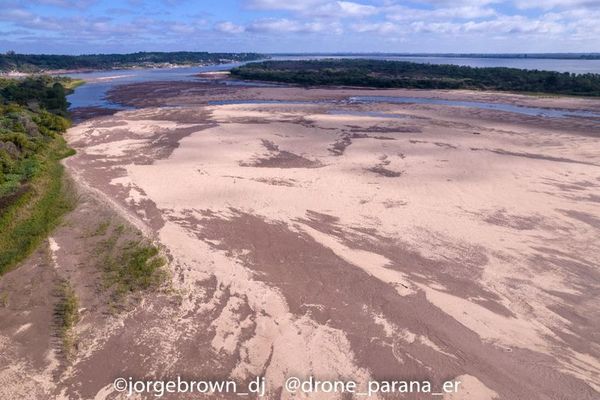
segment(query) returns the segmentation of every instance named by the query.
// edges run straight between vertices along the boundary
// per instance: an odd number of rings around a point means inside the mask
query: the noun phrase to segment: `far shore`
[[[127,70],[158,69],[168,69],[211,66],[212,65],[216,65],[227,64],[225,63],[214,64],[212,63],[191,63],[189,64],[161,64],[145,65],[125,66],[121,66],[113,68],[84,68],[68,69],[42,70],[29,72],[15,71],[0,71],[0,77],[24,77],[34,75],[46,74],[51,75],[78,74],[114,71]]]

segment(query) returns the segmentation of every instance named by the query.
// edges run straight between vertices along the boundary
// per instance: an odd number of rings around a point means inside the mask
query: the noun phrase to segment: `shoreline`
[[[20,77],[44,74],[51,75],[80,74],[100,72],[121,71],[143,70],[166,69],[174,69],[196,67],[201,67],[221,65],[233,63],[237,61],[229,60],[227,62],[217,63],[203,63],[167,64],[144,65],[124,66],[105,68],[82,68],[66,69],[44,70],[33,72],[11,71],[0,71],[0,77]]]
[[[248,100],[315,101],[320,99],[331,100],[343,100],[355,96],[371,96],[412,97],[438,99],[456,101],[469,101],[562,110],[580,110],[600,113],[600,99],[595,97],[521,93],[497,91],[485,91],[458,89],[441,90],[437,89],[405,89],[401,88],[379,89],[366,87],[296,86],[292,85],[270,86],[260,86],[261,81],[248,81],[248,83],[256,83],[256,86],[226,85],[226,80],[217,75],[208,82],[196,81],[156,81],[124,84],[110,89],[106,97],[113,102],[142,108],[149,104],[168,105],[170,96],[174,98],[180,93],[187,90],[194,95],[196,101],[201,98],[204,102],[231,99]],[[141,94],[146,92],[150,93],[159,90],[164,93],[164,99],[148,96],[153,103],[143,101]],[[269,89],[277,89],[276,95],[267,96]]]
[[[552,252],[544,248],[545,240],[570,244],[559,248],[563,258],[579,257],[570,252],[573,247],[592,245],[594,228],[572,227],[572,217],[591,224],[598,184],[593,179],[597,166],[582,163],[593,161],[593,135],[600,135],[597,125],[583,119],[551,120],[539,117],[511,116],[495,111],[409,104],[335,105],[374,114],[330,114],[331,104],[261,104],[207,105],[208,99],[324,99],[358,92],[350,89],[242,88],[158,82],[119,88],[117,95],[135,99],[136,91],[146,94],[138,109],[84,122],[73,130],[72,143],[80,152],[70,162],[85,173],[84,177],[149,224],[173,257],[176,288],[190,295],[181,302],[183,313],[199,312],[197,286],[210,293],[213,280],[224,286],[227,316],[214,319],[215,332],[196,340],[211,342],[209,348],[222,354],[218,364],[231,371],[267,368],[267,377],[279,376],[301,348],[312,365],[318,364],[328,371],[353,371],[356,375],[378,377],[391,370],[426,377],[426,370],[406,355],[430,364],[436,376],[473,375],[482,390],[490,390],[510,400],[531,395],[514,375],[511,394],[496,373],[482,374],[483,367],[515,372],[557,394],[566,384],[582,398],[593,396],[595,366],[581,367],[568,354],[584,357],[595,352],[561,336],[549,309],[562,304],[544,292],[551,289],[572,293],[571,278],[590,287],[577,295],[594,302],[586,293],[593,291],[592,253],[581,249],[588,281],[565,262],[553,269]],[[544,365],[522,370],[519,365],[533,354],[561,365],[550,382]],[[270,348],[278,363],[266,364],[252,349]],[[529,273],[536,269],[538,256],[550,276],[531,281]],[[567,312],[560,313],[580,336],[587,331]],[[589,201],[566,197],[573,186],[591,196]],[[389,341],[399,348],[402,363],[385,350]],[[340,297],[312,288],[324,286],[340,290]],[[550,104],[569,104],[570,99],[535,99]],[[239,347],[253,355],[249,359],[235,358]],[[322,344],[306,342],[313,334],[323,338]],[[458,350],[467,367],[453,363]],[[515,304],[515,295],[528,305],[525,309]],[[175,175],[181,183],[164,187]],[[331,360],[321,358],[324,343]],[[369,341],[362,336],[366,330],[377,340]],[[247,332],[235,327],[247,320]],[[393,306],[382,308],[383,297]],[[363,354],[379,354],[377,361]],[[269,325],[279,333],[268,334]]]
[[[139,108],[84,120],[70,128],[65,138],[78,153],[64,162],[76,181],[93,194],[77,211],[91,219],[70,223],[84,241],[73,248],[74,235],[63,230],[52,234],[58,270],[72,274],[81,303],[83,321],[74,328],[81,341],[68,370],[61,374],[57,386],[36,387],[40,398],[60,393],[75,398],[107,397],[116,371],[126,371],[133,376],[160,375],[232,377],[242,380],[259,373],[269,381],[268,393],[277,394],[287,373],[309,373],[319,376],[350,376],[357,381],[410,376],[439,382],[453,377],[470,383],[465,400],[499,397],[506,399],[569,396],[590,400],[599,392],[597,350],[593,346],[597,300],[598,222],[594,216],[600,204],[596,143],[600,126],[582,118],[551,119],[470,108],[415,104],[292,103],[296,100],[340,99],[367,91],[356,89],[238,87],[188,82],[154,82],[117,87],[112,95]],[[79,265],[96,247],[95,225],[114,214],[125,216],[161,245],[170,261],[171,290],[141,294],[137,305],[107,318],[93,283],[99,281],[90,262]],[[449,93],[436,91],[421,94],[500,101],[496,93]],[[586,100],[529,98],[529,103],[578,107]],[[243,100],[278,99],[291,102],[207,105],[217,99]],[[42,344],[44,332],[25,327],[29,321],[12,322],[10,332],[21,329]],[[49,363],[38,359],[32,372],[48,382]],[[500,100],[523,101],[525,96],[506,95]],[[126,352],[131,356],[115,359],[111,356]],[[19,342],[19,333],[9,339]]]

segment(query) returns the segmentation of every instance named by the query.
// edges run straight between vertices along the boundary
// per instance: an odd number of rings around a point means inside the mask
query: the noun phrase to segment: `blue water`
[[[258,100],[226,100],[210,101],[208,105],[232,105],[255,104],[331,104],[335,105],[352,104],[377,103],[416,104],[428,104],[454,106],[484,109],[508,112],[540,117],[559,118],[573,117],[600,118],[600,113],[582,110],[575,110],[521,106],[503,103],[494,103],[470,101],[450,100],[431,98],[414,97],[392,96],[357,96],[342,100],[302,101]],[[377,116],[388,118],[406,118],[403,116],[379,112],[350,110],[352,111],[331,110],[329,113],[354,115]]]
[[[328,111],[329,114],[336,115],[362,116],[368,116],[373,117],[384,118],[405,119],[410,117],[406,115],[390,113],[374,111],[363,111],[349,110],[337,109],[333,109]]]
[[[155,81],[208,81],[194,76],[200,72],[223,71],[241,65],[242,63],[225,64],[195,67],[115,70],[72,74],[68,75],[73,78],[86,80],[87,83],[77,88],[68,98],[72,108],[81,107],[98,107],[120,109],[126,108],[106,100],[106,93],[112,88],[119,85],[142,82]],[[451,63],[474,66],[506,66],[526,68],[551,69],[557,71],[582,72],[596,71],[600,74],[600,60],[566,60],[483,58],[433,57],[369,56],[371,58],[439,63]],[[553,109],[521,106],[508,104],[412,97],[361,96],[349,98],[347,102],[362,103],[378,102],[432,104],[478,108],[516,113],[534,116],[557,118],[574,117],[600,118],[600,114],[589,111]],[[261,100],[229,100],[209,102],[213,105],[263,103],[280,103],[279,101]],[[224,83],[230,85],[259,86],[282,86],[278,84],[255,83],[236,80],[229,80]],[[308,59],[323,58],[327,56],[292,56],[288,57],[277,57],[273,59]],[[307,104],[312,102],[289,102],[285,103]],[[351,56],[355,58],[367,56]],[[340,58],[351,58],[348,56]]]
[[[82,107],[97,107],[123,109],[122,106],[106,100],[106,93],[112,88],[119,85],[152,81],[187,81],[194,80],[203,81],[193,75],[203,72],[224,71],[240,65],[242,63],[232,63],[208,66],[167,68],[141,69],[112,70],[84,73],[68,74],[68,76],[77,79],[84,79],[86,83],[76,89],[74,93],[68,96],[67,99],[71,104],[71,108]],[[240,81],[235,83],[231,82],[228,84],[253,85],[250,83]]]
[[[515,105],[503,103],[496,103],[469,101],[449,100],[433,98],[386,96],[357,96],[348,98],[350,103],[404,103],[427,104],[455,106],[484,109],[516,113],[534,116],[557,118],[574,117],[600,118],[600,114],[590,111],[532,107]]]

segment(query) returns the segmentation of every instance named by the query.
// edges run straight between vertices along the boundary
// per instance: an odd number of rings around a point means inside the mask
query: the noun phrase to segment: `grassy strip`
[[[59,160],[71,154],[62,137],[56,137],[48,146],[47,151],[39,155],[40,171],[29,182],[30,189],[4,210],[0,216],[0,275],[6,273],[32,253],[58,223],[61,216],[72,209],[75,203],[75,198],[71,191],[66,190],[63,176],[64,169]]]
[[[96,249],[96,253],[103,269],[103,284],[106,290],[111,292],[113,306],[119,305],[127,294],[150,289],[157,288],[166,281],[168,275],[165,269],[166,261],[161,255],[159,249],[148,240],[141,238],[140,231],[133,231],[123,225],[118,225],[111,229],[106,222],[101,222],[91,236],[107,236],[107,238],[100,241]]]
[[[66,91],[70,94],[76,88],[86,83],[85,80],[81,79],[69,79],[71,80],[66,80],[62,82],[61,82]]]
[[[74,351],[76,346],[76,337],[72,330],[79,320],[79,302],[76,294],[72,287],[68,281],[62,281],[57,288],[58,301],[55,306],[54,310],[55,322],[59,336],[62,340],[63,350],[68,359],[70,358]]]

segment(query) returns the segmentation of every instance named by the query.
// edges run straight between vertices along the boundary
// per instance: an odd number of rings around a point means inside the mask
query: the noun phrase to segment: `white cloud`
[[[559,34],[564,32],[565,28],[563,25],[554,21],[541,19],[531,19],[521,16],[503,16],[496,19],[488,21],[475,22],[469,21],[462,26],[462,30],[466,33],[473,32],[489,34]]]
[[[47,5],[67,8],[71,8],[84,9],[95,3],[98,0],[31,0],[27,3],[30,5],[40,4],[41,5]]]
[[[336,2],[341,11],[344,16],[353,17],[364,17],[373,15],[379,12],[377,8],[373,6],[369,5],[365,5],[357,3],[345,1],[338,1]]]
[[[492,8],[488,7],[471,6],[447,7],[429,10],[410,8],[403,6],[393,6],[386,9],[386,17],[391,20],[396,21],[419,20],[445,20],[445,21],[453,19],[474,19],[494,16],[499,14]]]
[[[243,26],[237,25],[231,22],[227,21],[223,22],[220,22],[215,25],[215,29],[220,32],[234,34],[241,33],[245,31],[245,29]]]
[[[296,1],[292,0],[283,1],[279,0],[252,0],[247,2],[249,8],[261,10],[266,10],[287,11],[298,15],[325,18],[360,18],[374,15],[380,12],[378,8],[372,5],[365,4],[349,1],[311,0]]]
[[[400,33],[402,30],[401,26],[390,22],[384,22],[380,23],[357,23],[352,25],[353,31],[360,33],[376,33],[382,35],[386,35]]]
[[[299,0],[301,1],[293,0],[282,1],[280,0],[251,0],[246,2],[249,8],[264,10],[283,10],[299,12],[305,12],[305,11],[318,6],[322,6],[327,1],[321,0]]]
[[[548,10],[556,8],[565,9],[575,9],[580,8],[589,9],[600,8],[600,0],[538,0],[534,1],[526,0],[515,0],[516,7],[523,9],[539,9]]]
[[[491,37],[518,35],[545,35],[549,36],[562,34],[566,31],[566,27],[562,24],[551,19],[531,19],[521,16],[502,16],[491,20],[481,21],[470,21],[462,23],[450,22],[438,22],[416,21],[410,24],[411,29],[415,32],[420,33],[424,33],[460,35],[479,35]]]
[[[332,26],[318,22],[304,22],[293,20],[282,18],[284,19],[264,19],[255,21],[248,26],[247,26],[246,30],[251,32],[266,33],[314,33],[332,30]],[[337,29],[335,26],[333,30]]]
[[[276,47],[298,51],[324,48],[328,45],[330,50],[368,51],[382,46],[381,41],[403,40],[408,46],[389,51],[406,51],[416,49],[427,51],[451,45],[446,51],[468,51],[468,43],[476,43],[478,50],[489,39],[502,39],[506,45],[502,50],[490,47],[489,51],[506,51],[512,46],[547,51],[560,41],[563,51],[570,48],[566,43],[574,43],[572,51],[595,51],[600,37],[600,0],[507,0],[503,3],[494,0],[242,0],[245,7],[239,13],[211,14],[209,2],[192,2],[188,0],[128,0],[121,3],[135,4],[126,13],[105,7],[96,0],[31,0],[27,2],[16,0],[1,0],[0,27],[6,34],[23,41],[38,38],[41,44],[46,37],[58,43],[80,41],[103,46],[107,43],[117,43],[124,48],[133,46],[122,43],[141,44],[150,48],[160,43],[177,43],[181,46],[192,46],[188,37],[217,38],[218,41],[198,40],[215,48],[233,43],[241,49],[258,49],[271,43]],[[90,12],[84,11],[78,6],[95,1],[100,5]],[[177,3],[186,2],[186,7],[164,7],[166,1]],[[248,9],[252,10],[250,16],[255,19],[249,23],[236,17],[248,18]],[[339,34],[348,31],[346,36],[331,38],[331,34]],[[252,34],[260,34],[261,42],[256,42]],[[57,7],[50,13],[42,13],[48,7]],[[187,5],[195,9],[193,13],[187,13]]]
[[[35,17],[31,13],[25,10],[21,9],[4,9],[0,14],[0,20],[9,21],[17,21],[31,18]]]

